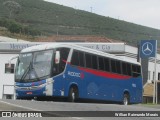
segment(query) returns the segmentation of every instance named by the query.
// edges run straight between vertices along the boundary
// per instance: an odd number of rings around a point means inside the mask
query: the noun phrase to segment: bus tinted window
[[[110,60],[108,58],[104,58],[105,70],[106,71],[110,71]]]
[[[136,65],[132,65],[132,70],[133,72],[137,72],[137,66]]]
[[[127,64],[124,62],[122,62],[122,74],[127,75],[128,75],[127,68]]]
[[[132,65],[132,71],[139,73],[140,73],[140,66],[136,65]]]
[[[98,69],[97,60],[97,56],[96,55],[92,55],[92,68],[94,69]]]
[[[91,55],[86,53],[85,55],[86,67],[88,68],[92,68]]]
[[[114,73],[116,73],[116,61],[115,60],[111,60],[111,71]]]
[[[137,77],[140,76],[140,72],[141,74],[140,70],[140,66],[136,65],[132,65],[132,75],[133,77]]]
[[[73,65],[79,66],[79,60],[78,51],[73,51],[73,53],[71,63]]]
[[[131,76],[132,75],[131,68],[131,64],[123,62],[122,65],[122,74]]]
[[[84,53],[79,51],[79,63],[81,67],[84,67]]]
[[[99,69],[100,70],[104,70],[104,61],[103,57],[98,57]]]
[[[121,73],[121,62],[120,61],[116,61],[116,73],[122,74]]]
[[[131,64],[127,63],[127,75],[131,76],[132,75],[131,70]]]
[[[53,64],[53,75],[55,75],[59,74],[64,71],[66,65],[66,61],[67,61],[70,49],[68,48],[58,48],[57,51],[60,51],[60,63],[59,64],[55,64],[55,61]],[[55,57],[55,52],[54,55]]]
[[[139,66],[137,66],[137,72],[140,73],[141,73],[141,67]]]

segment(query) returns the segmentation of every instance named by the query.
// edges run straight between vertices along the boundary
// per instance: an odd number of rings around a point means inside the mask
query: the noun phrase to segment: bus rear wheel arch
[[[76,85],[72,85],[69,90],[68,99],[69,102],[76,102],[77,101],[79,97],[79,93],[78,88]]]
[[[130,97],[129,92],[126,91],[125,93],[124,91],[123,98],[122,104],[125,105],[129,105],[130,103]]]

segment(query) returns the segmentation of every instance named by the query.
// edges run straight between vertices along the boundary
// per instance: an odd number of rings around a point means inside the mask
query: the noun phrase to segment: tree
[[[21,5],[18,3],[14,1],[6,1],[2,3],[4,4],[3,5],[9,10],[9,18],[11,18],[13,14],[18,14],[21,8]]]
[[[10,21],[10,26],[9,24],[8,30],[12,33],[20,33],[22,29],[22,25],[19,24],[13,21]]]

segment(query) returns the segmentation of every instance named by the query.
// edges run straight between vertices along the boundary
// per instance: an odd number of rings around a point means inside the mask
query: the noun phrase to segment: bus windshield
[[[51,63],[53,54],[53,50],[47,50],[45,51],[40,51],[32,53],[26,53],[20,54],[19,58],[17,62],[15,76],[15,81],[18,82],[32,82],[37,81],[41,79],[45,79],[49,77],[51,72]]]

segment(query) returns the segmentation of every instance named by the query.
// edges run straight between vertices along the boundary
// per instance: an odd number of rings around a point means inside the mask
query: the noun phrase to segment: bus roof
[[[79,45],[75,45],[75,43],[49,43],[51,44],[46,44],[34,46],[29,47],[22,50],[21,53],[24,53],[31,52],[44,50],[57,48],[62,47],[71,48],[82,51],[98,55],[108,57],[114,59],[123,61],[131,63],[140,65],[140,63],[129,59],[124,59],[115,55],[107,53],[100,51],[85,47]]]

